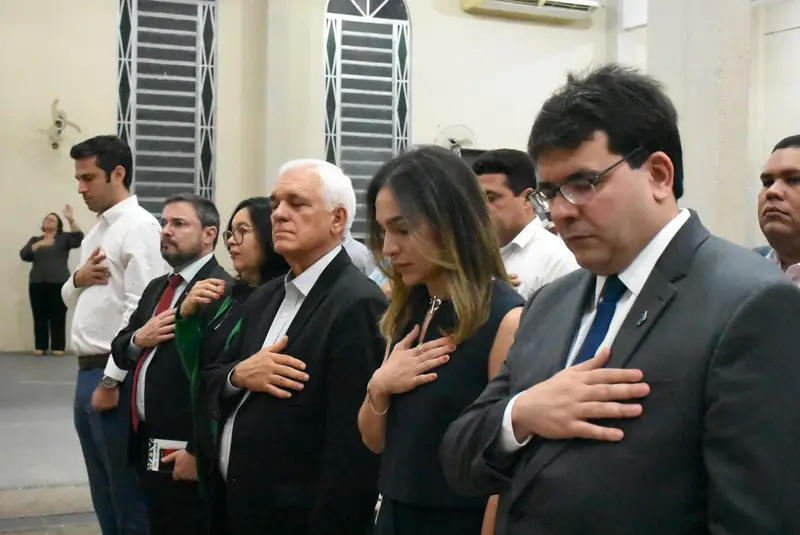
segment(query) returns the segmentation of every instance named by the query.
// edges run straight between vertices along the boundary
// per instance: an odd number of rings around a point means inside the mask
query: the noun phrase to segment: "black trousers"
[[[146,471],[141,469],[139,473],[140,482],[145,495],[150,525],[150,535],[206,535],[209,531],[209,510],[201,498],[197,482],[174,481],[171,473]]]
[[[374,535],[480,535],[485,511],[481,508],[451,507],[423,506],[403,503],[388,499],[384,495],[374,530]]]
[[[29,288],[29,293],[34,322],[35,349],[43,351],[50,349],[54,351],[65,351],[65,332],[67,308],[61,299],[61,290],[62,284],[54,283],[30,283]]]

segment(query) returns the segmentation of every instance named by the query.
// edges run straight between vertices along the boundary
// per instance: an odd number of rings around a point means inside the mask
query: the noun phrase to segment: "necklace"
[[[430,299],[430,315],[432,316],[438,309],[441,305],[442,301],[438,297],[434,296]]]
[[[424,339],[427,332],[427,329],[433,316],[438,309],[442,303],[441,299],[435,296],[430,299],[430,308],[424,320],[420,334],[418,338],[419,341],[418,346],[422,344]]]

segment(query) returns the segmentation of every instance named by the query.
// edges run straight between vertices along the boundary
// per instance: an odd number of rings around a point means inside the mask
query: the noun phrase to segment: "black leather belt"
[[[84,371],[99,369],[104,369],[107,363],[110,354],[102,354],[100,355],[79,355],[78,358],[79,370]]]

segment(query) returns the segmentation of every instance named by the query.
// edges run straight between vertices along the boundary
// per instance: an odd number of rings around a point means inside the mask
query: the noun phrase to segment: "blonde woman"
[[[495,239],[485,198],[469,166],[452,152],[436,147],[421,147],[393,159],[379,169],[367,190],[369,244],[379,264],[391,281],[392,302],[380,326],[388,341],[384,362],[371,379],[358,419],[363,441],[372,451],[383,453],[379,484],[382,500],[374,535],[480,535],[489,497],[460,497],[446,483],[439,460],[439,444],[449,424],[479,395],[504,362],[519,321],[522,299],[509,285]]]

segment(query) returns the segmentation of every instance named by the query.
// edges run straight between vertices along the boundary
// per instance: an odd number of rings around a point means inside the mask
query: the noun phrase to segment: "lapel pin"
[[[639,319],[637,323],[637,327],[638,327],[645,323],[647,319],[647,311],[645,310]]]

